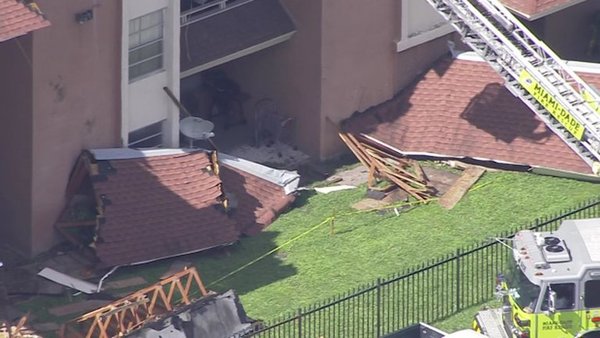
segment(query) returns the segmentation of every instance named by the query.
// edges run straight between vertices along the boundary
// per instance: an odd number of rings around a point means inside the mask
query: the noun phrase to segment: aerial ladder
[[[556,134],[591,167],[594,174],[600,175],[600,95],[574,72],[544,43],[538,39],[510,12],[498,0],[426,0],[461,34],[463,42],[467,44],[495,70],[504,80],[505,85],[511,93],[519,98]]]

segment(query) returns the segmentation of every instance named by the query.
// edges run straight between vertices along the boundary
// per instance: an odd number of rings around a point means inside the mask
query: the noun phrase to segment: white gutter
[[[222,153],[218,153],[218,158],[221,163],[246,172],[260,178],[280,186],[283,188],[285,193],[288,194],[295,192],[298,188],[300,176],[297,172],[293,171],[281,170],[268,167],[263,165],[230,155]]]
[[[230,155],[222,153],[218,153],[218,158],[221,163],[243,171],[282,187],[287,195],[294,192],[298,189],[300,176],[297,172],[275,169],[267,166]],[[95,149],[89,150],[96,160],[119,160],[141,158],[147,158],[157,156],[182,155],[197,152],[208,152],[208,150],[199,148],[195,149],[184,148],[139,150],[128,148],[107,148],[105,149]]]

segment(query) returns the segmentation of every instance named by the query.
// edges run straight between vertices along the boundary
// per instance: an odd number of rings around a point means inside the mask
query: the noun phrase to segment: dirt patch
[[[358,166],[353,168],[336,173],[326,179],[326,181],[331,182],[335,182],[334,186],[335,185],[349,185],[358,186],[367,183],[368,175],[368,169],[363,166]]]
[[[443,195],[456,181],[460,175],[459,173],[454,173],[445,169],[426,166],[422,166],[423,170],[428,180],[430,185],[434,187],[437,191],[437,196]]]

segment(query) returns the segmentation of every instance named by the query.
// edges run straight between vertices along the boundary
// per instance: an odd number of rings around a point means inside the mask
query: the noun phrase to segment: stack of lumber
[[[397,186],[411,195],[420,201],[425,201],[431,198],[435,194],[435,189],[429,185],[426,177],[417,161],[398,156],[376,146],[349,133],[340,132],[339,135],[342,140],[354,154],[362,164],[368,168],[369,172],[368,184],[369,188],[373,187],[377,182],[377,180],[385,180]]]

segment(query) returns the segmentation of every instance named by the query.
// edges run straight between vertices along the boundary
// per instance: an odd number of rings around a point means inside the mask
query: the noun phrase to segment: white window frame
[[[129,83],[134,82],[157,73],[162,72],[165,68],[164,49],[165,27],[165,16],[164,9],[159,9],[161,10],[154,11],[133,19],[129,20],[129,28],[128,37],[129,41],[128,56],[128,71]],[[152,55],[139,60],[133,63],[131,61],[131,53],[133,52],[152,45],[160,42],[160,51]],[[144,63],[159,58],[160,58],[160,65],[157,69],[153,69],[147,72],[139,74],[133,77],[131,75],[131,68]],[[151,40],[132,46],[131,44],[132,36],[137,36],[140,42],[142,39],[142,34],[156,28],[159,28],[160,36]],[[143,19],[156,14],[160,12],[160,22],[147,27],[141,28],[141,23]],[[137,21],[138,23],[139,30],[135,31],[131,30],[132,23]]]
[[[443,36],[454,31],[454,29],[450,24],[446,22],[427,31],[415,33],[409,32],[409,21],[412,19],[408,9],[408,2],[421,1],[426,1],[424,0],[401,0],[401,36],[399,41],[396,41],[396,51],[401,52],[416,46]],[[413,15],[412,20],[416,19],[417,17]]]

